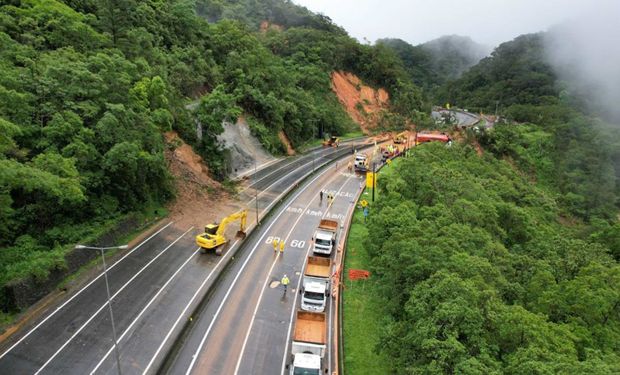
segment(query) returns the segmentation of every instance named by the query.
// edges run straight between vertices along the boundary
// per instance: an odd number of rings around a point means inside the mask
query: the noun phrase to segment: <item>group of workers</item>
[[[332,205],[335,198],[334,194],[332,193],[326,193],[327,198],[328,206],[331,206]],[[319,194],[320,200],[320,204],[322,204],[324,192],[321,190]]]

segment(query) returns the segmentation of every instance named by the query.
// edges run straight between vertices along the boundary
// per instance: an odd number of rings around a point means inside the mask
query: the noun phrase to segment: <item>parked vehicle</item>
[[[313,247],[313,253],[318,254],[330,256],[332,252],[332,250],[336,245],[337,234],[338,226],[338,222],[333,220],[322,219],[313,237],[314,242]]]
[[[368,170],[368,156],[364,153],[359,153],[355,155],[354,168],[356,171],[365,172]]]
[[[303,275],[302,289],[299,291],[302,293],[301,304],[301,309],[307,311],[324,312],[330,292],[330,278],[332,262],[330,258],[313,256],[309,256],[307,260]]]
[[[293,366],[290,366],[290,375],[319,375],[323,366],[323,360],[326,350],[327,322],[325,313],[297,311],[291,352],[293,356]]]

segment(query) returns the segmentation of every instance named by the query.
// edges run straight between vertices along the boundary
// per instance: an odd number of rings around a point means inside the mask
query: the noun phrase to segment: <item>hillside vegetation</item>
[[[103,231],[125,215],[169,201],[175,195],[165,160],[162,132],[174,130],[204,158],[212,175],[220,180],[226,178],[225,154],[215,137],[223,131],[222,122],[244,115],[252,130],[269,151],[278,154],[286,150],[277,134],[283,131],[295,147],[326,133],[343,134],[355,127],[331,90],[330,76],[333,70],[348,70],[394,93],[391,109],[405,118],[419,116],[421,107],[420,91],[407,81],[404,69],[396,56],[387,49],[360,45],[326,17],[317,16],[286,1],[252,2],[235,1],[37,0],[17,0],[2,3],[0,14],[0,285],[31,274],[44,279],[51,268],[64,266],[63,254],[74,244]],[[288,28],[259,32],[257,25],[264,20],[281,23]],[[202,125],[196,133],[196,120]]]
[[[508,120],[489,130],[466,131],[465,140],[476,138],[486,152],[481,156],[467,143],[450,147],[435,144],[418,146],[411,157],[397,163],[380,178],[380,197],[372,208],[365,244],[370,255],[367,265],[377,278],[373,296],[384,302],[387,325],[376,348],[393,360],[392,372],[406,374],[434,373],[503,374],[611,374],[620,372],[620,224],[617,217],[620,203],[620,133],[580,105],[579,97],[561,92],[561,83],[545,60],[541,35],[524,35],[504,44],[456,80],[448,83],[440,90],[441,100],[471,109],[493,111],[501,98],[499,112]]]
[[[414,46],[400,39],[381,39],[376,42],[393,49],[401,59],[408,74],[413,82],[427,90],[426,94],[432,95],[432,90],[445,83],[458,78],[469,68],[475,65],[490,52],[488,48],[475,42],[470,38],[456,35],[448,35]]]
[[[572,227],[560,224],[561,210],[555,195],[537,187],[507,162],[488,154],[481,158],[470,146],[423,145],[380,180],[382,195],[373,208],[367,237],[372,266],[380,285],[374,297],[383,299],[390,323],[383,333],[380,348],[394,360],[394,372],[401,373],[537,374],[542,373],[615,373],[620,371],[620,267],[606,244],[597,243],[595,233],[589,237],[579,226]]]

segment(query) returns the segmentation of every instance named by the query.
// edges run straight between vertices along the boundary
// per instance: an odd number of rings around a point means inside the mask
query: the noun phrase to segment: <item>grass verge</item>
[[[368,230],[364,221],[363,212],[356,208],[348,236],[345,263],[343,302],[344,374],[385,374],[390,373],[389,358],[382,354],[377,352],[378,339],[382,328],[381,324],[384,315],[381,303],[375,296],[373,279],[352,281],[348,280],[348,269],[363,269],[368,270],[370,266],[370,259],[364,245],[368,235]],[[368,199],[368,195],[362,195],[362,199]]]

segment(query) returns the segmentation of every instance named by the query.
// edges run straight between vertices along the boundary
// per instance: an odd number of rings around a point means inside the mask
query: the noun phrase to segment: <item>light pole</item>
[[[256,216],[257,226],[260,225],[259,216],[258,195],[258,191],[257,178],[257,164],[256,153],[254,149],[253,148],[254,168],[254,180],[256,185],[254,191],[255,189],[255,198],[256,212]]]
[[[100,250],[104,269],[104,277],[106,286],[107,298],[109,309],[111,321],[113,337],[114,341],[114,347],[117,365],[117,370],[119,375],[122,375],[121,370],[120,361],[120,357],[118,349],[118,342],[116,333],[112,306],[107,275],[107,270],[104,253],[104,250],[113,249],[127,249],[128,245],[115,246],[111,247],[97,247],[80,245],[76,245],[74,249],[85,249]]]

